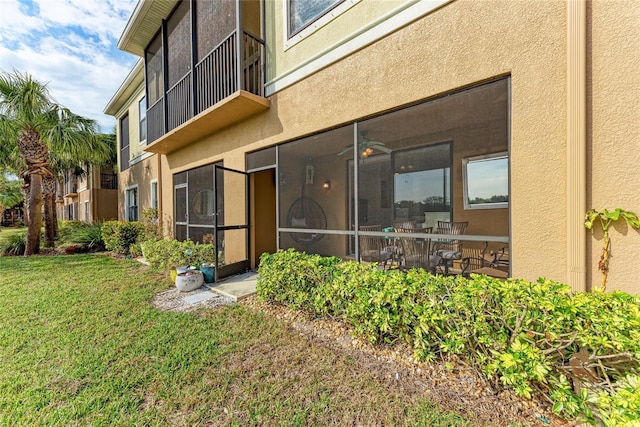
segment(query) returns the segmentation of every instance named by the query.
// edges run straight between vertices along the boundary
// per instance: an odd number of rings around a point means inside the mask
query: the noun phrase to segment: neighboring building
[[[499,0],[491,2],[464,0],[401,0],[165,1],[139,0],[118,44],[121,49],[144,58],[145,78],[137,77],[144,63],[139,62],[106,109],[123,123],[128,110],[131,128],[138,123],[136,100],[146,95],[147,153],[157,153],[158,161],[149,161],[149,176],[158,176],[160,200],[170,227],[166,231],[179,239],[203,240],[214,234],[222,253],[219,275],[256,266],[260,253],[288,247],[344,257],[358,257],[362,225],[390,226],[400,220],[432,225],[438,220],[467,221],[466,247],[488,244],[495,249],[506,247],[510,254],[510,275],[533,280],[541,276],[567,283],[579,291],[598,284],[599,241],[584,229],[583,218],[587,208],[622,208],[640,213],[640,184],[636,164],[640,127],[640,81],[639,64],[640,10],[634,1],[577,0],[533,2]],[[622,227],[615,232],[608,288],[638,293],[640,234]],[[138,181],[121,181],[121,218],[130,203],[124,192]],[[138,148],[131,137],[119,135],[120,153]]]
[[[105,113],[116,117],[117,121],[116,132],[118,144],[118,184],[120,189],[118,199],[118,208],[117,217],[122,220],[131,221],[142,220],[143,209],[154,208],[160,211],[159,194],[159,155],[143,151],[148,141],[146,116],[147,110],[144,82],[144,70],[143,61],[139,60],[124,82],[109,103],[105,109]]]
[[[77,220],[90,223],[98,221],[117,219],[118,184],[116,175],[113,170],[113,166],[98,167],[88,166],[83,173],[76,174],[76,170],[66,170],[58,181],[56,192],[56,200],[57,218],[61,220]]]
[[[0,226],[5,227],[9,227],[20,226],[24,225],[24,209],[23,202],[17,203],[17,205],[3,209],[1,215],[0,222]]]

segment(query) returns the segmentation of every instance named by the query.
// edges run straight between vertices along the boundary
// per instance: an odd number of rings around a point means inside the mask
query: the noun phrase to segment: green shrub
[[[215,260],[215,246],[211,244],[196,244],[190,240],[182,241],[163,239],[155,241],[146,241],[141,244],[141,249],[145,258],[150,264],[152,268],[163,270],[168,270],[180,266],[195,266],[199,268],[203,263],[213,263]]]
[[[324,284],[331,274],[331,270],[341,259],[334,257],[327,258],[316,255],[309,255],[289,249],[285,251],[280,251],[275,254],[264,253],[260,259],[260,271],[266,273],[259,277],[260,284],[257,288],[258,297],[264,300],[286,303],[294,308],[303,308],[307,310],[313,310],[315,294],[316,289]]]
[[[77,225],[73,226],[68,233],[65,238],[66,243],[79,246],[82,251],[101,251],[105,249],[105,245],[102,232],[102,224],[98,222],[93,224],[85,223],[81,223],[81,226]]]
[[[0,245],[0,253],[4,256],[14,256],[23,255],[25,251],[26,247],[26,232],[24,233],[19,233],[13,234],[5,238]]]
[[[396,340],[412,343],[416,359],[429,361],[453,355],[484,374],[498,386],[512,388],[519,396],[530,397],[535,393],[545,393],[553,404],[553,411],[565,417],[583,419],[592,423],[599,419],[612,426],[640,421],[640,388],[638,377],[640,370],[640,298],[621,292],[572,293],[569,286],[541,278],[535,283],[513,279],[505,281],[482,276],[467,279],[460,276],[435,276],[422,270],[411,270],[406,275],[394,270],[383,272],[374,264],[366,265],[287,250],[262,256],[257,291],[259,299],[279,302],[320,315],[341,317],[353,326],[353,331],[372,342],[390,342]]]
[[[129,255],[131,245],[137,242],[140,234],[144,232],[145,228],[144,224],[133,221],[129,222],[121,221],[107,221],[102,224],[102,235],[106,249],[124,255]]]
[[[141,221],[144,225],[144,229],[139,236],[138,241],[140,243],[148,241],[155,241],[163,239],[163,233],[161,225],[158,216],[159,212],[157,208],[145,208],[142,212],[141,217]]]

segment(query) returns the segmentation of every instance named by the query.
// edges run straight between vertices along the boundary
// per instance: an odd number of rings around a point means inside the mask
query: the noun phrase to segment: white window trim
[[[415,21],[454,0],[410,0],[404,4],[373,22],[325,49],[289,70],[277,76],[265,84],[265,93],[267,97],[348,56],[352,53],[365,47],[385,37],[403,27]],[[287,40],[286,27],[284,40]],[[300,34],[305,34],[303,30]],[[306,35],[307,38],[311,33]]]
[[[129,167],[130,167],[154,155],[155,153],[143,151],[143,152],[134,157],[129,160]]]
[[[463,195],[464,210],[496,209],[504,209],[509,207],[509,202],[484,203],[472,204],[469,202],[468,185],[468,179],[467,166],[470,162],[494,159],[506,158],[509,162],[509,155],[507,151],[494,153],[484,155],[464,158],[462,160]]]
[[[140,103],[144,98],[145,100],[145,106],[146,104],[146,96],[143,96],[142,98],[138,100],[138,132],[139,146],[146,145],[147,139],[147,138],[140,140],[139,135],[140,137],[140,126],[141,122],[140,109]],[[147,118],[145,113],[145,125],[147,122]],[[148,127],[145,133],[145,134],[145,136],[148,131]]]
[[[153,188],[155,183],[156,189],[155,193],[156,201],[155,199],[156,204],[155,209],[159,206],[158,179],[154,179],[150,181],[150,202],[151,200],[150,207],[154,209],[154,199],[153,201],[154,192]]]
[[[85,200],[84,203],[84,211],[85,209],[84,216],[84,220],[87,222],[91,221],[90,220],[90,214],[89,216],[90,208],[90,202],[87,200]]]
[[[128,194],[130,190],[136,189],[137,191],[137,200],[136,200],[138,208],[138,219],[140,216],[140,198],[139,185],[135,184],[130,186],[126,187],[125,192],[125,220],[128,221],[132,221],[129,217],[129,198]]]
[[[346,0],[329,11],[290,38],[289,37],[289,4],[288,0],[283,1],[283,18],[284,22],[283,29],[284,33],[283,38],[285,51],[294,46],[345,12],[362,0]]]

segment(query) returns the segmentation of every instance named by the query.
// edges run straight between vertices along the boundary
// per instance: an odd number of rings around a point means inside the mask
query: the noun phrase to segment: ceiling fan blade
[[[381,151],[387,153],[391,153],[393,149],[388,148],[384,143],[377,141],[369,141],[368,146],[379,151]]]
[[[346,146],[342,151],[338,153],[338,157],[339,156],[343,155],[351,151],[353,151],[353,147],[351,146]]]

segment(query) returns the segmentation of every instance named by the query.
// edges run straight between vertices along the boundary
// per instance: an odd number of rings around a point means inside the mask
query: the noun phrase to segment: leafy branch
[[[621,219],[627,222],[629,226],[635,229],[640,228],[640,222],[636,213],[617,208],[611,212],[604,208],[601,212],[591,209],[585,214],[584,226],[591,231],[595,222],[599,220],[603,233],[603,251],[598,265],[598,269],[603,273],[602,284],[602,291],[606,290],[606,283],[609,269],[610,247],[609,228],[612,223]]]

